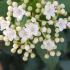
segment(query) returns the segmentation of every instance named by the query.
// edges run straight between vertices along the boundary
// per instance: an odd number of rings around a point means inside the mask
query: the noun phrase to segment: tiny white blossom
[[[63,31],[65,28],[66,30],[67,20],[65,20],[61,18],[57,21],[56,26],[60,29],[58,30]]]
[[[19,35],[23,42],[25,42],[28,38],[32,37],[32,35],[29,30],[30,29],[28,29],[24,27],[20,30],[22,31],[19,31]]]
[[[21,7],[23,6],[19,6],[17,7],[13,7],[13,17],[17,18],[18,21],[22,20],[22,19],[25,14],[25,10]]]
[[[44,15],[46,15],[46,19],[48,20],[52,19],[50,18],[55,16],[55,9],[54,5],[49,2],[47,2],[45,6]]]
[[[9,27],[9,25],[7,21],[3,19],[1,20],[0,21],[0,29],[1,31]]]
[[[31,22],[26,25],[27,29],[29,29],[30,33],[35,36],[37,36],[39,32],[39,27],[37,23],[36,22],[34,23]]]
[[[7,28],[7,29],[3,31],[3,33],[8,39],[9,40],[11,41],[16,38],[16,31],[11,28]]]
[[[48,50],[49,51],[56,49],[56,44],[55,46],[54,40],[53,42],[50,38],[49,40],[45,40],[43,41],[43,45],[44,49]]]

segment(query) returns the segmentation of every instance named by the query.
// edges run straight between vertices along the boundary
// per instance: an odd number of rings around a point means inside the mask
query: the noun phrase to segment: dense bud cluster
[[[22,4],[20,5],[16,2],[11,1],[13,0],[7,0],[8,8],[7,16],[6,18],[0,17],[0,31],[4,32],[2,33],[4,34],[0,35],[0,40],[1,40],[5,41],[5,45],[8,46],[10,46],[10,43],[13,43],[12,46],[11,52],[13,53],[22,54],[24,62],[25,61],[27,61],[29,57],[34,58],[36,56],[33,51],[33,50],[39,42],[41,42],[41,46],[39,46],[42,50],[46,50],[46,52],[44,56],[47,60],[49,57],[50,56],[60,56],[61,54],[60,50],[54,51],[58,48],[57,44],[61,42],[61,43],[64,42],[64,38],[60,36],[60,31],[61,33],[64,29],[69,28],[70,28],[70,17],[66,18],[64,18],[60,17],[60,15],[64,17],[67,15],[67,11],[65,11],[65,5],[63,4],[59,4],[58,1],[49,2],[51,1],[46,2],[45,0],[41,0],[41,2],[37,2],[35,6],[37,8],[32,8],[34,7],[30,5],[26,5],[29,3],[29,0],[24,0]],[[13,21],[12,23],[12,19],[14,19]],[[25,24],[24,22],[25,20]]]

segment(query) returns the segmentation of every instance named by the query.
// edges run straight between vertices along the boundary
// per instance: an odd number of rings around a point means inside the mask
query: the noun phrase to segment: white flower
[[[63,31],[65,28],[66,30],[67,20],[65,20],[61,18],[57,21],[56,26],[60,28],[58,29],[61,31]]]
[[[23,27],[19,33],[19,35],[23,42],[25,42],[27,39],[32,37],[32,33],[31,35],[30,30],[24,27]]]
[[[47,2],[45,6],[44,15],[46,15],[46,19],[48,20],[52,19],[50,18],[55,16],[55,9],[54,5],[49,2]]]
[[[31,22],[29,24],[28,22],[25,26],[27,27],[25,28],[24,26],[21,30],[20,32],[19,30],[19,35],[22,41],[22,42],[26,42],[28,38],[29,39],[32,39],[34,34],[36,36],[37,36],[39,32],[38,31],[39,29],[38,24],[35,23],[35,24]]]
[[[54,40],[53,42],[50,38],[49,40],[44,40],[43,43],[43,48],[48,50],[49,51],[56,49],[56,44],[55,46]]]
[[[36,21],[35,23],[30,22],[30,24],[29,22],[26,26],[28,30],[29,28],[30,33],[35,36],[37,36],[39,32],[39,27]]]
[[[3,31],[3,34],[9,39],[7,40],[13,41],[11,40],[16,39],[16,31],[11,28],[7,28],[7,29]]]
[[[17,7],[13,7],[13,17],[17,18],[18,21],[22,20],[22,19],[25,14],[25,10],[21,7],[23,6],[19,6]]]
[[[9,27],[8,21],[7,21],[3,19],[1,20],[0,21],[0,29],[1,31]]]

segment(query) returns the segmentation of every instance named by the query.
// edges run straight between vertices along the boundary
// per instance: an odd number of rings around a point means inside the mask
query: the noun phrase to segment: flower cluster
[[[12,2],[12,0],[7,0],[8,8],[7,17],[5,18],[1,16],[0,19],[0,30],[2,33],[2,35],[0,35],[0,40],[3,40],[4,41],[6,46],[10,46],[11,42],[13,44],[12,46],[13,48],[11,50],[12,53],[22,54],[24,62],[25,61],[27,61],[29,56],[32,58],[34,58],[36,56],[33,52],[33,49],[37,46],[35,45],[41,42],[41,46],[39,46],[41,49],[46,51],[46,54],[44,56],[45,58],[49,58],[49,56],[60,56],[61,54],[60,50],[54,51],[58,48],[57,44],[61,42],[64,42],[64,38],[60,36],[60,32],[61,32],[65,29],[70,28],[70,17],[66,18],[67,15],[67,11],[65,11],[65,5],[63,4],[59,4],[58,1],[49,2],[51,1],[46,2],[45,0],[41,0],[41,2],[37,2],[35,6],[37,8],[33,8],[33,6],[29,5],[29,0],[24,0],[22,4],[20,5],[16,2]],[[25,20],[25,24],[24,22],[23,20]],[[63,17],[61,17],[62,15]],[[63,18],[64,16],[65,18]]]

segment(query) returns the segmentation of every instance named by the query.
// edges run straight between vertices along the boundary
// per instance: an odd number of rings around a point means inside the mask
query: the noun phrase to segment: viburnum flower
[[[19,35],[22,41],[25,42],[26,42],[26,40],[32,37],[32,35],[29,30],[30,29],[28,29],[24,27],[20,30],[22,31],[19,31]]]
[[[7,29],[3,31],[3,34],[7,37],[9,41],[13,41],[12,40],[16,39],[17,35],[16,36],[16,31],[11,28],[7,28]]]
[[[0,29],[1,31],[8,28],[9,26],[9,22],[3,19],[1,20],[0,21]]]
[[[56,24],[56,26],[60,29],[58,30],[63,31],[65,29],[66,29],[67,24],[67,20],[62,18],[59,18],[59,19]]]
[[[48,51],[50,51],[56,49],[56,45],[54,41],[50,39],[46,40],[44,40],[43,43],[43,48],[47,50]]]
[[[30,33],[35,36],[37,36],[39,32],[39,27],[37,22],[32,23],[31,21],[30,24],[29,22],[26,26],[28,30],[29,28]]]
[[[53,18],[55,15],[55,8],[53,4],[50,3],[52,2],[47,2],[45,6],[44,12],[44,16],[45,15],[47,20],[50,20],[52,16]]]
[[[14,16],[17,20],[18,21],[22,20],[22,19],[26,12],[25,11],[22,7],[23,6],[19,6],[17,7],[13,7],[13,18]]]

